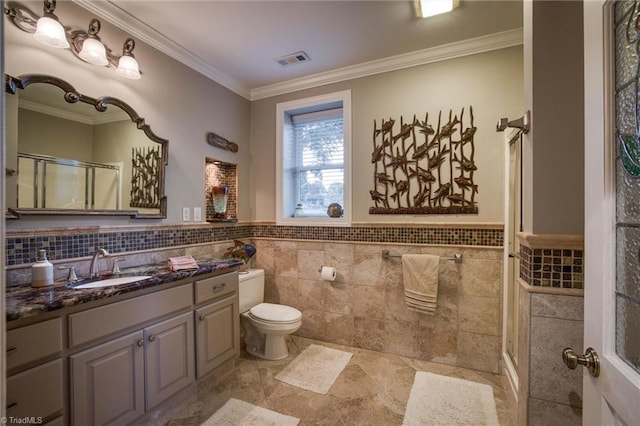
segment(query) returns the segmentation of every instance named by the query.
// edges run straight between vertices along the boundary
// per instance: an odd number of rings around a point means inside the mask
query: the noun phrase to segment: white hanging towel
[[[433,315],[436,309],[438,285],[439,256],[431,255],[402,254],[403,278],[405,293],[405,298],[408,308],[426,314]]]

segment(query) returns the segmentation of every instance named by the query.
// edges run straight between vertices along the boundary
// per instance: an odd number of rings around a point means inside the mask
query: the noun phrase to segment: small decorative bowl
[[[342,207],[339,203],[333,203],[328,206],[327,213],[329,217],[336,218],[342,217],[344,212]]]

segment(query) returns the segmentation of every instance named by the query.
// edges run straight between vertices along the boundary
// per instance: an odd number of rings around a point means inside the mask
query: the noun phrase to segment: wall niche
[[[205,158],[205,195],[206,217],[206,222],[237,222],[237,165],[209,158]]]

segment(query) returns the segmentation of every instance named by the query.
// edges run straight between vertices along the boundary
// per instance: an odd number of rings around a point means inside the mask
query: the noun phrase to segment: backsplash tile
[[[195,227],[150,227],[150,229],[129,231],[124,228],[120,231],[106,232],[74,233],[69,234],[63,228],[58,235],[48,230],[46,235],[38,235],[38,231],[29,231],[7,232],[6,247],[6,266],[24,265],[35,262],[38,249],[46,249],[50,260],[62,260],[90,256],[99,248],[104,248],[112,254],[144,250],[170,248],[170,247],[212,242],[224,240],[251,238],[251,225],[237,226],[213,227],[209,226]]]

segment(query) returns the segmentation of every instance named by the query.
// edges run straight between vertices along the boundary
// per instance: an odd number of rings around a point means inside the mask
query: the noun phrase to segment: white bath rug
[[[275,377],[276,379],[295,386],[321,394],[326,394],[354,354],[313,344],[307,348],[279,373]]]
[[[403,425],[412,426],[471,425],[475,426],[486,425],[499,426],[493,394],[493,390],[491,386],[460,379],[423,372],[416,372],[414,381],[406,408]]]
[[[239,400],[231,398],[208,419],[200,426],[288,426],[298,425],[300,420],[298,418],[282,414]]]

